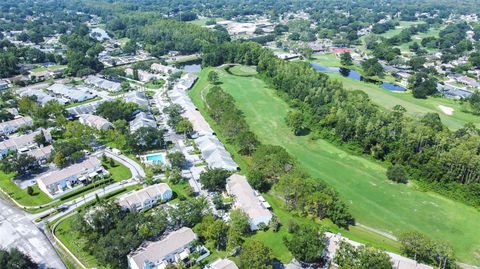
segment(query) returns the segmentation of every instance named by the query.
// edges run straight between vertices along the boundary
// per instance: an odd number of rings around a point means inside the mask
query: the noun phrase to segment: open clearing
[[[480,230],[477,225],[480,221],[480,214],[476,209],[431,193],[424,193],[406,185],[396,184],[388,181],[385,175],[386,171],[385,167],[378,163],[362,157],[353,155],[346,151],[324,140],[313,141],[308,137],[295,137],[285,124],[284,119],[289,109],[288,105],[281,99],[260,79],[253,77],[244,77],[229,75],[224,70],[217,69],[220,76],[221,86],[235,98],[238,108],[242,110],[253,132],[258,136],[262,143],[269,144],[281,145],[291,154],[296,157],[298,161],[313,177],[321,179],[336,189],[349,205],[352,212],[358,223],[395,235],[401,232],[415,230],[426,234],[433,238],[445,241],[452,245],[458,258],[464,262],[480,265]],[[195,103],[201,105],[200,92],[207,89],[206,84],[206,76],[211,69],[203,69],[200,78],[191,93]]]

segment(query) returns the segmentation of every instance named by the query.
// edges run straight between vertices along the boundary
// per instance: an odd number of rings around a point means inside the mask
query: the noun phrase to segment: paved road
[[[40,264],[40,268],[47,269],[64,269],[66,268],[47,238],[32,222],[25,212],[13,205],[3,197],[0,195],[0,247],[7,248],[16,247],[25,253],[31,256],[34,261]]]

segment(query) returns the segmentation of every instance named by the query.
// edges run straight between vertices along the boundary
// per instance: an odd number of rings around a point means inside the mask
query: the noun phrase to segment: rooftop
[[[40,179],[45,185],[49,185],[54,184],[60,181],[69,177],[75,176],[95,168],[101,166],[101,162],[95,157],[89,157],[83,161],[72,165],[57,171],[52,172],[41,178]]]
[[[235,206],[243,211],[252,219],[263,217],[273,217],[270,211],[262,206],[262,203],[257,196],[253,188],[249,184],[245,176],[237,174],[232,174],[227,180],[227,188],[232,195],[235,196]]]

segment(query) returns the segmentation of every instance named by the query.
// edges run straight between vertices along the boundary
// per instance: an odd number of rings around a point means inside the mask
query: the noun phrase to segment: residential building
[[[77,87],[78,86],[72,86],[61,84],[56,83],[47,88],[47,90],[55,96],[59,97],[58,96],[66,98],[72,101],[73,102],[80,102],[95,98],[97,96],[91,92],[89,88],[81,86]]]
[[[157,124],[155,119],[152,114],[148,113],[142,111],[136,114],[134,119],[129,123],[131,132],[134,132],[139,129],[143,127],[151,127],[156,128]]]
[[[129,193],[123,196],[118,199],[119,204],[122,208],[131,210],[132,211],[140,211],[144,209],[148,209],[158,202],[164,202],[170,200],[172,197],[173,193],[170,187],[165,183],[160,183],[158,184],[152,185],[144,188],[140,190]]]
[[[95,87],[111,92],[117,92],[121,90],[121,84],[117,82],[110,81],[99,77],[98,76],[90,75],[84,80],[85,84],[94,86]]]
[[[209,167],[214,168],[222,168],[227,170],[234,171],[238,169],[238,165],[234,162],[231,156],[221,143],[216,136],[212,135],[205,135],[195,139],[195,142],[200,151],[203,158],[207,163]]]
[[[190,89],[199,77],[194,74],[190,73],[187,73],[179,79],[175,86],[178,89],[183,90],[185,91]]]
[[[140,91],[135,91],[131,92],[125,93],[124,98],[125,102],[128,102],[135,103],[139,106],[143,108],[148,108],[149,106],[148,98],[147,97],[145,93]]]
[[[34,132],[32,133],[16,137],[13,137],[7,140],[0,142],[0,154],[2,157],[8,154],[9,151],[11,151],[18,152],[16,151],[24,152],[28,151],[28,150],[36,147],[37,145],[34,140],[34,137],[40,133],[38,132]]]
[[[112,127],[112,125],[109,121],[102,117],[96,115],[88,114],[80,114],[79,117],[79,121],[80,123],[98,130],[106,130]]]
[[[173,67],[156,63],[155,63],[151,65],[150,69],[156,72],[166,74],[170,74],[174,73],[179,70]]]
[[[26,126],[31,126],[33,125],[33,121],[31,117],[27,116],[27,117],[20,116],[11,120],[3,122],[0,123],[0,135],[8,135],[15,132],[20,128]]]
[[[53,146],[51,145],[47,145],[49,146],[42,147],[28,151],[25,153],[33,157],[40,163],[47,161],[50,157],[53,150]]]
[[[69,114],[74,116],[78,116],[82,114],[94,114],[97,108],[100,104],[104,102],[103,98],[102,100],[95,101],[68,108],[66,109]]]
[[[208,265],[207,265],[206,269],[239,269],[237,265],[232,261],[228,259],[218,259],[212,263]]]
[[[54,97],[40,90],[35,90],[31,89],[33,90],[28,90],[21,93],[21,96],[24,96],[35,97],[37,103],[43,106],[49,102],[51,101],[55,101],[62,105],[68,104],[70,101],[69,99],[62,97]]]
[[[234,207],[243,211],[248,215],[250,222],[250,226],[251,230],[257,230],[261,224],[268,225],[272,217],[272,213],[267,209],[269,206],[267,202],[262,202],[263,198],[251,187],[246,178],[247,177],[237,174],[233,174],[227,179],[226,188],[228,194],[234,196]]]
[[[156,269],[165,268],[167,264],[177,263],[187,258],[190,253],[193,242],[198,238],[191,228],[184,227],[169,234],[162,240],[154,242],[149,242],[143,245],[138,249],[127,256],[129,268],[134,269]]]
[[[0,90],[4,90],[9,88],[9,83],[7,81],[1,80],[0,81]]]
[[[37,182],[40,189],[50,197],[53,198],[57,195],[62,193],[68,190],[73,188],[76,183],[81,182],[86,182],[88,178],[92,178],[96,176],[100,173],[104,172],[101,161],[94,157],[90,157],[79,163],[74,164],[65,168],[47,174],[41,177]]]

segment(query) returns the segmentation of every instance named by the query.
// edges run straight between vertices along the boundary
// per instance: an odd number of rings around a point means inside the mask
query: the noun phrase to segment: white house
[[[18,117],[8,121],[2,122],[0,124],[0,135],[8,135],[15,132],[20,128],[24,126],[31,126],[33,125],[33,121],[31,117],[27,116],[27,117],[20,116]]]
[[[107,120],[102,117],[96,115],[88,114],[80,114],[79,117],[79,122],[84,125],[94,128],[98,130],[106,130],[112,127],[112,124]]]
[[[41,177],[37,182],[39,189],[46,193],[49,197],[54,198],[54,196],[60,194],[69,189],[72,189],[74,184],[78,183],[80,181],[86,181],[87,178],[91,178],[103,172],[103,168],[101,162],[95,157],[89,157],[89,158],[79,163],[74,164],[70,166],[47,174]]]
[[[205,135],[195,139],[195,142],[200,151],[203,158],[207,163],[209,167],[214,168],[222,168],[228,170],[233,171],[237,170],[238,166],[233,160],[231,156],[221,143],[216,136],[212,135]]]
[[[190,253],[190,249],[192,248],[192,243],[197,239],[197,235],[190,228],[184,227],[169,234],[162,240],[154,242],[149,242],[143,245],[138,249],[131,253],[127,256],[129,268],[134,269],[156,269],[165,268],[167,264],[177,263],[187,258]]]
[[[43,130],[42,130],[23,135],[21,136],[13,137],[7,140],[0,142],[0,157],[6,155],[9,151],[20,152],[26,152],[37,147],[37,145],[34,139],[42,131],[44,135],[47,142],[51,142],[52,140],[51,136],[48,130]]]
[[[142,111],[136,114],[134,119],[129,123],[131,133],[132,132],[134,132],[143,127],[151,127],[156,128],[157,124],[155,119],[152,114],[148,113]]]
[[[166,74],[170,74],[175,72],[178,71],[176,68],[169,66],[156,63],[155,63],[151,65],[150,69],[156,72]]]
[[[110,81],[99,77],[98,76],[90,75],[84,80],[85,84],[91,85],[98,88],[111,92],[117,92],[121,90],[121,84],[117,82]]]
[[[208,265],[207,265],[206,269],[239,269],[237,265],[232,261],[228,259],[218,259],[212,263]]]
[[[123,196],[118,199],[119,204],[122,208],[131,210],[132,211],[140,211],[151,207],[158,202],[164,202],[170,200],[172,197],[173,193],[170,187],[165,183],[160,183],[153,185],[149,186],[140,190],[129,193]]]
[[[263,199],[257,193],[249,184],[245,176],[237,174],[233,174],[227,179],[226,188],[227,192],[234,197],[234,207],[243,211],[247,214],[250,220],[250,226],[251,230],[257,230],[262,223],[268,225],[272,217],[272,213],[265,207],[265,203],[261,201]]]

